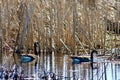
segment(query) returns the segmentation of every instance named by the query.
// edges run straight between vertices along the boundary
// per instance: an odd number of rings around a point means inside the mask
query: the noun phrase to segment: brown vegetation
[[[114,22],[119,26],[119,22],[120,18],[119,12],[120,4],[119,0],[108,0],[110,1],[104,0],[34,0],[3,0],[1,1],[0,2],[0,15],[1,13],[0,20],[0,40],[3,44],[2,49],[5,49],[6,51],[6,46],[9,50],[8,53],[13,52],[15,48],[19,46],[17,45],[21,45],[21,48],[25,49],[25,50],[29,48],[33,49],[33,44],[35,41],[39,41],[41,49],[49,49],[47,48],[54,50],[66,50],[74,53],[82,51],[88,52],[85,50],[95,49],[97,48],[106,50],[111,48],[118,44],[117,42],[119,39],[119,35],[113,34],[111,32],[107,32],[106,30],[106,26],[108,27],[114,26],[114,23],[109,23],[112,25],[106,25],[107,23],[104,19],[104,17],[108,17],[106,18]],[[120,33],[119,31],[116,33]]]

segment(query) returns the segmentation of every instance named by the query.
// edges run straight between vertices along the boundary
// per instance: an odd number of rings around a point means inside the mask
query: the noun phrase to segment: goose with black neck
[[[90,60],[88,57],[78,56],[71,56],[72,60],[73,65],[74,64],[78,64],[84,62],[89,62],[93,63],[93,58],[94,60],[93,55],[94,53],[98,54],[99,53],[95,50],[92,50],[91,54],[90,52]]]
[[[31,54],[30,49],[28,53],[30,54],[20,54],[20,51],[22,50],[17,50],[16,52],[19,58],[20,58],[20,62],[22,63],[26,63],[31,62],[37,59],[37,57],[40,53],[39,42],[35,42],[34,45],[34,54]]]

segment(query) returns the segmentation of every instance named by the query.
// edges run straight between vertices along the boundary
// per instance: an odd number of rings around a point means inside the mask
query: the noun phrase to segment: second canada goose
[[[93,55],[94,53],[98,54],[99,53],[95,50],[92,50],[91,54],[90,55],[90,59],[86,57],[73,56],[71,57],[73,62],[73,63],[77,63],[88,62],[93,62]]]

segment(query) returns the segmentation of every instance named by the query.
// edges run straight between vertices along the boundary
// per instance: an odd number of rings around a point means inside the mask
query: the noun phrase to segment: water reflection
[[[98,71],[99,67],[98,69],[94,69],[94,65],[89,63],[77,64],[72,64],[72,62],[70,58],[68,57],[70,56],[64,55],[64,56],[60,54],[56,54],[50,57],[50,56],[48,53],[45,57],[44,55],[45,59],[44,60],[45,64],[44,65],[47,70],[47,71],[51,71],[49,70],[52,69],[52,72],[56,73],[57,78],[59,78],[61,80],[95,80],[99,78],[99,76],[97,76],[101,73],[98,73]],[[54,66],[50,66],[50,65],[50,61],[52,58],[52,60],[51,64]],[[104,64],[100,64],[98,65],[97,63],[97,66],[100,66]]]
[[[86,63],[76,64],[72,64],[72,62],[71,58],[67,55],[59,53],[51,53],[53,54],[46,53],[42,53],[40,57],[38,59],[36,67],[36,72],[35,70],[34,63],[28,63],[23,65],[24,73],[26,76],[29,75],[28,77],[37,77],[38,79],[39,80],[45,80],[39,77],[43,76],[42,77],[46,75],[51,75],[49,76],[54,75],[57,79],[58,80],[120,80],[120,75],[119,77],[120,71],[120,64],[117,64],[110,62],[107,61],[102,59],[95,59],[96,62],[94,63]],[[50,73],[55,73],[55,75],[53,74]],[[5,64],[7,64],[6,62]]]

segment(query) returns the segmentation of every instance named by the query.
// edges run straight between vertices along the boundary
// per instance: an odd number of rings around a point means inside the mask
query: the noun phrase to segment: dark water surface
[[[61,80],[120,80],[120,75],[119,77],[120,71],[120,64],[116,64],[109,61],[104,60],[99,58],[95,58],[95,62],[97,63],[93,63],[93,69],[91,69],[91,67],[90,63],[74,64],[72,64],[72,62],[71,58],[67,55],[59,53],[52,53],[54,54],[49,55],[51,54],[45,54],[43,60],[44,70],[47,72],[53,72],[57,75],[55,76]]]
[[[90,63],[74,64],[72,64],[72,62],[71,58],[67,55],[59,53],[54,53],[50,54],[48,53],[44,53],[42,56],[44,57],[39,57],[36,69],[36,71],[33,63],[31,64],[32,63],[23,64],[23,67],[25,75],[29,75],[29,77],[39,77],[45,74],[55,73],[56,78],[59,80],[120,80],[120,64],[116,64],[112,62],[98,58],[95,58],[95,62],[97,63],[93,63],[93,70],[91,67]],[[45,80],[43,79],[29,79],[32,80]],[[49,79],[47,80],[51,80],[53,79]]]

